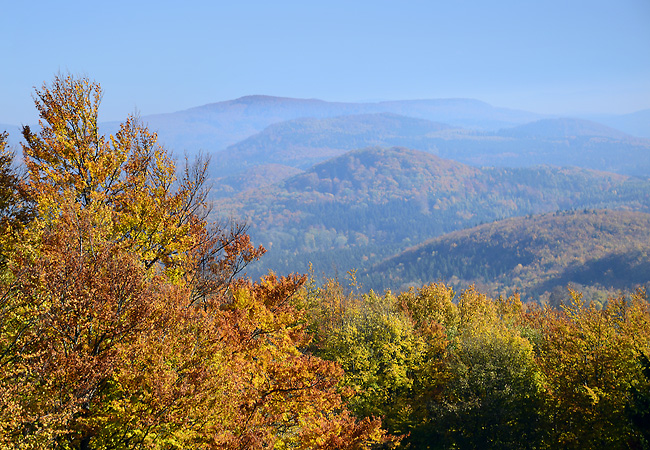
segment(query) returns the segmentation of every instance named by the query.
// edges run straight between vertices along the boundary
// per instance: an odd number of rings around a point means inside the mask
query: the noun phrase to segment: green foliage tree
[[[372,292],[355,298],[350,298],[336,324],[319,337],[319,347],[316,351],[317,355],[340,363],[345,371],[344,386],[352,389],[355,393],[348,403],[353,411],[361,417],[381,416],[390,433],[404,433],[408,431],[411,411],[410,399],[414,380],[413,372],[423,363],[425,341],[418,335],[409,319],[396,309],[396,298],[389,293],[382,297]]]
[[[531,344],[522,334],[518,325],[522,306],[517,298],[492,300],[472,288],[465,290],[455,304],[453,290],[443,284],[434,284],[400,295],[403,307],[415,319],[420,329],[429,336],[430,348],[425,364],[418,373],[417,398],[420,408],[419,422],[414,426],[410,440],[415,448],[536,448],[541,442],[540,425],[542,398],[541,380],[534,363]]]
[[[432,405],[435,425],[439,428],[450,447],[469,448],[537,448],[541,442],[541,427],[542,386],[540,374],[535,364],[531,343],[521,333],[517,327],[512,326],[503,318],[512,317],[512,308],[498,308],[499,304],[470,288],[462,293],[458,305],[460,321],[457,335],[450,338],[449,353],[449,368],[451,375],[441,401]]]
[[[543,442],[545,427],[543,416],[544,395],[542,379],[523,320],[523,306],[517,297],[493,300],[471,288],[463,291],[457,301],[453,289],[441,283],[410,290],[396,297],[389,293],[382,295],[347,292],[334,282],[330,282],[316,294],[322,299],[312,316],[320,325],[316,331],[317,354],[341,363],[346,371],[344,383],[358,392],[348,402],[354,412],[362,417],[381,415],[390,432],[406,434],[402,443],[408,448],[539,448]]]

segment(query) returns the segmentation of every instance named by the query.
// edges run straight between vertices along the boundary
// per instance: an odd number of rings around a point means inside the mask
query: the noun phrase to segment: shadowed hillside
[[[367,269],[358,277],[369,287],[399,289],[409,285],[418,286],[435,281],[446,281],[460,287],[476,284],[496,295],[512,293],[515,289],[528,296],[539,297],[559,287],[575,284],[618,290],[650,282],[650,214],[637,212],[604,210],[571,212],[571,211],[504,220],[449,234],[416,246]]]

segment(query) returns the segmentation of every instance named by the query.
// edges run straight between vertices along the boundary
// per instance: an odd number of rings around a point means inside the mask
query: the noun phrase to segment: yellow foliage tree
[[[56,77],[52,85],[36,92],[36,104],[42,120],[39,134],[24,127],[24,155],[29,177],[25,186],[35,205],[35,218],[11,240],[13,247],[0,283],[0,448],[110,449],[143,448],[228,448],[362,449],[384,440],[379,420],[356,420],[345,408],[337,385],[342,375],[340,366],[303,353],[309,339],[300,310],[293,299],[304,280],[300,277],[269,277],[256,284],[236,277],[245,265],[264,251],[252,245],[242,226],[210,228],[206,222],[204,181],[207,161],[187,167],[179,178],[172,160],[147,129],[130,117],[113,137],[100,136],[97,117],[101,91],[97,82],[70,77]]]
[[[56,76],[51,86],[44,85],[36,94],[35,103],[40,115],[40,131],[36,134],[27,126],[23,128],[25,162],[29,171],[29,191],[38,206],[38,218],[42,227],[54,228],[65,208],[75,209],[77,214],[84,209],[91,211],[93,226],[105,228],[107,239],[122,243],[128,251],[138,254],[147,269],[160,263],[172,278],[179,278],[197,268],[191,266],[195,258],[191,253],[199,248],[205,254],[207,244],[223,250],[237,240],[241,254],[252,259],[263,251],[249,246],[242,227],[236,227],[233,234],[222,228],[209,230],[205,224],[207,191],[204,186],[208,160],[199,160],[193,165],[187,164],[181,178],[177,177],[175,165],[164,148],[158,144],[156,134],[151,132],[133,116],[121,124],[118,133],[106,137],[99,132],[98,113],[102,92],[99,84],[88,79]]]
[[[627,448],[631,442],[638,442],[639,436],[626,412],[632,400],[633,390],[646,384],[641,362],[649,353],[650,332],[648,327],[650,314],[644,292],[640,291],[628,298],[621,296],[610,300],[600,310],[595,304],[585,301],[580,293],[571,290],[571,303],[560,310],[548,308],[532,310],[529,316],[529,322],[539,333],[536,343],[536,360],[546,380],[547,398],[547,414],[553,423],[549,439],[564,448]]]

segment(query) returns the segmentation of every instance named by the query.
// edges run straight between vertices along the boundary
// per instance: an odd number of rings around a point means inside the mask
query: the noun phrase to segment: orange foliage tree
[[[302,310],[293,299],[305,280],[301,277],[267,277],[256,284],[237,277],[244,266],[264,252],[252,245],[242,226],[209,226],[206,221],[204,185],[207,161],[187,166],[179,178],[172,160],[150,131],[131,116],[114,136],[100,135],[97,121],[101,92],[99,85],[85,78],[56,77],[53,83],[37,91],[36,102],[41,118],[39,134],[24,127],[24,155],[29,174],[26,188],[35,204],[35,216],[13,241],[14,246],[0,279],[0,444],[7,447],[79,449],[152,448],[365,448],[384,439],[378,419],[355,420],[346,410],[337,384],[343,373],[338,365],[304,353],[308,340]]]

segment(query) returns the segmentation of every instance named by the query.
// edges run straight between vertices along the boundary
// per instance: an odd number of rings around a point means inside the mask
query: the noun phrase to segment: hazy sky
[[[461,97],[481,99],[495,105],[546,113],[624,113],[650,108],[650,0],[448,0],[444,2],[426,0],[230,1],[143,1],[34,0],[3,2],[0,18],[0,123],[18,124],[36,121],[31,92],[58,72],[89,75],[105,88],[100,120],[121,120],[136,109],[143,115],[175,111],[252,94],[348,101]]]

